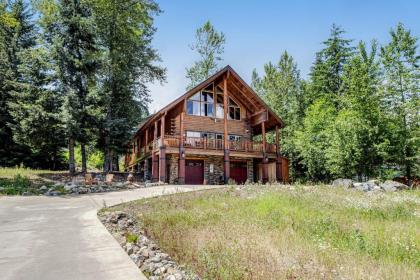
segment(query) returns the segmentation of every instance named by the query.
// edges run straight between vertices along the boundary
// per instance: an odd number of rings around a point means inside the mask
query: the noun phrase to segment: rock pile
[[[372,180],[365,182],[354,182],[353,180],[349,179],[340,179],[333,180],[332,185],[334,187],[355,188],[355,189],[367,192],[368,191],[382,191],[393,192],[399,190],[403,190],[408,189],[410,188],[406,185],[395,181],[390,180],[384,181],[386,182],[381,182],[378,180]]]
[[[141,229],[128,214],[120,211],[116,211],[103,214],[100,214],[100,219],[107,228],[114,236],[140,270],[152,280],[199,280],[200,278],[196,275],[186,271],[183,267],[176,264],[169,256],[160,249],[158,245],[148,238]]]
[[[66,194],[74,194],[78,195],[79,194],[98,193],[115,191],[129,189],[133,189],[143,187],[145,186],[130,182],[121,183],[123,182],[117,182],[112,184],[91,185],[68,183],[64,185],[57,183],[49,188],[45,185],[40,187],[39,189],[44,195],[51,196],[56,196]]]

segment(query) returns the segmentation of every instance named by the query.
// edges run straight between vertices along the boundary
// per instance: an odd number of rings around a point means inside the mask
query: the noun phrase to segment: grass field
[[[129,212],[144,226],[147,234],[178,262],[185,265],[205,279],[408,279],[420,279],[420,191],[388,193],[365,193],[354,190],[335,189],[325,186],[266,187],[260,186],[251,186],[241,189],[232,188],[174,195],[137,201],[120,205],[115,208]]]
[[[14,168],[0,168],[0,195],[4,194],[11,195],[21,195],[25,193],[39,194],[39,187],[43,185],[47,185],[48,186],[53,184],[53,182],[47,178],[49,176],[44,176],[42,175],[59,174],[65,174],[68,172],[62,171],[41,170],[37,170],[26,168],[21,168],[18,167]]]
[[[4,178],[11,179],[19,175],[23,177],[27,177],[29,179],[40,179],[39,175],[46,174],[51,174],[55,173],[59,174],[62,173],[66,173],[66,171],[59,171],[43,170],[39,170],[27,168],[14,167],[16,168],[0,168],[0,178]]]

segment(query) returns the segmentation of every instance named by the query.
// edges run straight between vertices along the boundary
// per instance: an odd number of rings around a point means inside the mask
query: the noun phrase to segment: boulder
[[[381,189],[385,190],[383,191],[391,192],[399,190],[409,189],[410,188],[406,185],[395,181],[389,180],[386,181],[380,184]]]
[[[354,188],[360,191],[364,191],[365,192],[373,190],[374,185],[367,182],[363,182],[361,183],[354,183]]]
[[[332,186],[335,187],[336,187],[353,188],[354,186],[353,180],[349,179],[344,179],[341,178],[337,179],[332,182]]]
[[[44,186],[41,186],[39,190],[44,192],[48,190],[47,186],[43,185]]]
[[[132,183],[134,180],[134,175],[130,173],[127,178],[127,182],[128,182]]]
[[[64,186],[64,189],[67,191],[72,191],[72,190],[75,186],[76,185],[68,184]]]

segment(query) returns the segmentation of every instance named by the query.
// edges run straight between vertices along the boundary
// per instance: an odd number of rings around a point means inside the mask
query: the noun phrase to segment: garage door
[[[247,166],[246,162],[231,162],[230,165],[230,178],[237,182],[235,183],[241,184],[245,183],[247,179]]]
[[[202,160],[186,160],[185,175],[185,183],[188,184],[203,184],[204,178],[204,161]]]

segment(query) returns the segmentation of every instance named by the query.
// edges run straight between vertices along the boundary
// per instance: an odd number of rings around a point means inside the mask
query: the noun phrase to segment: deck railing
[[[224,150],[224,139],[211,139],[199,137],[184,137],[184,147],[187,148],[203,149],[218,150]],[[263,152],[263,144],[260,142],[256,142],[249,140],[240,140],[238,141],[228,141],[229,150],[233,151],[252,152]],[[164,141],[166,146],[171,147],[179,147],[180,143],[179,136],[165,136]],[[266,146],[266,152],[271,153],[275,153],[276,149],[276,145],[267,143]]]
[[[211,139],[199,137],[184,137],[184,147],[187,148],[201,149],[212,150],[224,150],[224,139]],[[239,152],[263,152],[263,145],[261,142],[257,142],[243,139],[238,141],[228,141],[229,150]],[[126,160],[128,163],[128,165],[133,165],[139,160],[153,151],[157,151],[161,145],[161,138],[153,140],[147,144],[146,153],[143,148],[136,153],[129,154]],[[179,136],[165,135],[164,140],[165,146],[178,148],[180,144]],[[266,143],[266,153],[276,153],[276,144]]]

